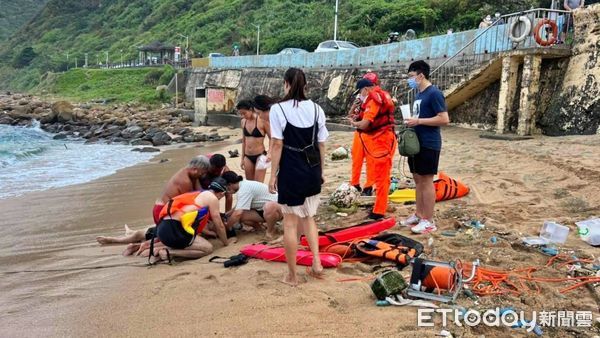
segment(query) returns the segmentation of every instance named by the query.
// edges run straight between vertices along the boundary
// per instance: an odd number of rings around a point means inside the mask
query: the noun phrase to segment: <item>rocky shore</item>
[[[85,139],[87,143],[100,142],[126,144],[137,146],[160,146],[176,143],[209,142],[222,141],[230,136],[220,136],[215,129],[208,133],[198,131],[192,127],[193,117],[189,110],[170,108],[156,108],[152,109],[124,104],[103,104],[91,103],[75,104],[65,101],[47,102],[31,95],[6,93],[0,95],[0,124],[20,126],[29,126],[38,120],[42,129],[53,134],[55,139],[64,139],[68,138]]]

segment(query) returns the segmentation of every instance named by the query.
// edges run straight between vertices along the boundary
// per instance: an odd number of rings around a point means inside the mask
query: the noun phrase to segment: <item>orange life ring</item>
[[[548,19],[543,19],[537,23],[534,29],[534,37],[537,44],[541,46],[548,46],[552,45],[556,42],[558,33],[558,27],[555,21]],[[542,39],[540,32],[540,29],[544,26],[549,25],[552,29],[552,37],[546,40]]]

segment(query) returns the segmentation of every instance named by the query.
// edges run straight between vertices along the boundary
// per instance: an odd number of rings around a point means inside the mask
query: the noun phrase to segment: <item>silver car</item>
[[[352,42],[347,41],[331,40],[326,40],[328,41],[321,42],[315,50],[314,52],[323,52],[343,50],[348,50],[360,48],[357,45]]]

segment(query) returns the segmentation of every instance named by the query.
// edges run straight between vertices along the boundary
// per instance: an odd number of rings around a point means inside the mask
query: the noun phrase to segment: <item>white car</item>
[[[360,48],[357,45],[351,42],[346,41],[332,40],[326,40],[328,41],[321,42],[315,50],[314,52],[325,52],[329,51],[348,50]]]
[[[225,55],[221,53],[212,52],[214,53],[209,53],[208,57],[210,58],[219,57],[225,57]]]

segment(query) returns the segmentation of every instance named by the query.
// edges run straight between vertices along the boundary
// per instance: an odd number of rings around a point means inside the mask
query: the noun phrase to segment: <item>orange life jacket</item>
[[[193,192],[185,193],[177,196],[169,200],[169,202],[164,206],[159,215],[159,219],[163,219],[165,217],[181,211],[184,207],[192,205],[196,207],[196,210],[191,211],[187,211],[181,215],[180,222],[183,230],[192,235],[200,234],[208,222],[209,216],[208,207],[195,205],[195,198],[202,192],[200,191],[195,191]]]
[[[462,197],[468,194],[470,190],[467,186],[460,182],[456,180],[451,178],[443,172],[439,172],[438,176],[438,180],[434,181],[434,183],[436,194],[436,202],[457,198]]]
[[[366,129],[360,130],[364,132],[371,133],[387,127],[392,128],[395,122],[394,115],[395,109],[395,105],[390,94],[382,89],[377,85],[369,94],[367,98],[361,107],[364,115],[364,110],[368,102],[372,100],[380,107],[379,111],[375,118]],[[361,113],[360,117],[363,117]]]
[[[362,253],[372,256],[378,257],[396,262],[401,268],[409,265],[411,259],[415,257],[418,253],[417,249],[399,245],[393,245],[382,241],[372,240],[361,241],[356,245],[356,249]]]

